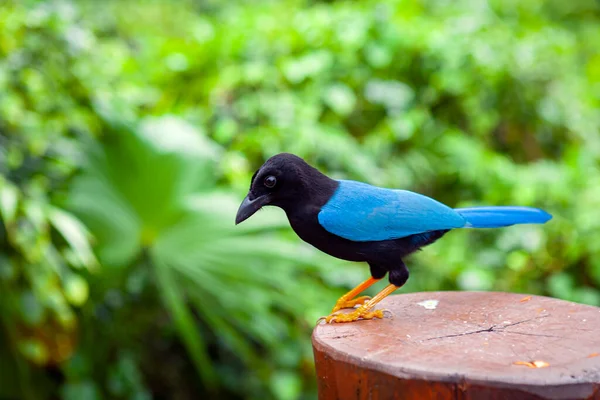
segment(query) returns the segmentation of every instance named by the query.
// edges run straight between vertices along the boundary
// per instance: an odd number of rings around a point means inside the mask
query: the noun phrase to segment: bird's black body
[[[372,277],[380,280],[389,271],[389,282],[397,286],[403,286],[410,273],[401,259],[442,237],[448,230],[432,231],[391,240],[373,241],[352,241],[333,234],[324,229],[318,220],[318,215],[322,208],[330,199],[338,187],[339,182],[326,176],[300,158],[290,154],[281,154],[268,161],[253,177],[249,195],[250,201],[266,194],[263,186],[254,182],[261,182],[267,176],[274,176],[283,183],[277,195],[273,197],[269,204],[281,207],[285,212],[292,228],[301,239],[322,251],[334,257],[350,261],[365,262],[369,264]]]

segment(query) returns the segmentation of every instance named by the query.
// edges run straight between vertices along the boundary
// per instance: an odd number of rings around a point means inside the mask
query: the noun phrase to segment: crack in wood
[[[557,338],[566,339],[566,338],[562,336],[552,335],[541,334],[529,333],[513,331],[505,330],[507,331],[502,331],[504,332],[514,334],[529,336],[542,337]]]
[[[355,333],[351,333],[349,334],[342,334],[334,336],[331,336],[330,339],[342,339],[355,336],[357,335]]]
[[[507,328],[536,320],[545,318],[549,316],[549,313],[544,315],[512,323],[501,325],[503,324],[495,324],[488,328],[471,331],[467,332],[459,333],[424,339],[421,341],[428,341],[442,339],[465,336],[470,335],[489,332],[496,333],[503,332],[531,336],[548,337],[552,337],[561,338],[563,337],[549,335],[529,333],[512,331],[505,329]]]

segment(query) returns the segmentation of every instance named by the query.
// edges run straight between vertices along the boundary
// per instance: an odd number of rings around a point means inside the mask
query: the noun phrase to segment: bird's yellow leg
[[[356,298],[355,297],[362,292],[371,286],[375,283],[379,281],[379,279],[375,279],[371,277],[366,280],[339,298],[332,310],[332,314],[343,308],[351,308],[358,304],[362,304],[371,299],[371,296],[363,296]]]
[[[332,314],[325,318],[325,322],[351,322],[361,319],[384,318],[383,310],[370,311],[374,306],[390,294],[400,287],[392,284],[389,284],[375,296],[371,299],[352,312],[345,314]]]

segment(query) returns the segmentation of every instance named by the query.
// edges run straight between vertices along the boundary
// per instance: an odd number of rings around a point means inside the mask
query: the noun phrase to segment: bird
[[[355,262],[366,262],[370,269],[370,277],[339,298],[329,315],[324,318],[327,323],[339,323],[384,318],[384,310],[373,310],[375,305],[406,283],[409,277],[409,271],[403,260],[409,255],[436,241],[452,230],[462,228],[497,228],[520,224],[544,224],[552,218],[550,214],[538,208],[515,206],[487,206],[468,208],[452,208],[427,196],[406,190],[384,188],[357,181],[332,179],[309,164],[300,157],[290,153],[280,153],[271,157],[253,174],[247,196],[243,200],[234,219],[236,225],[248,219],[264,206],[276,206],[284,211],[292,228],[299,238],[325,253],[339,259]],[[373,297],[358,295],[383,278],[388,274],[389,284]],[[345,308],[353,308],[352,312],[340,313]]]

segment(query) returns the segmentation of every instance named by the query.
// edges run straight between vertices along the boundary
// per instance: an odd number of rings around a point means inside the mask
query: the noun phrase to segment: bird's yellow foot
[[[356,321],[360,319],[370,319],[377,318],[384,319],[384,310],[380,310],[370,311],[367,309],[363,309],[359,308],[353,312],[341,314],[341,313],[336,314],[332,314],[326,317],[325,318],[326,323],[335,322],[341,323],[342,322],[351,322]]]
[[[343,297],[338,300],[336,304],[332,310],[332,314],[336,312],[341,309],[348,308],[352,308],[356,306],[357,305],[361,305],[371,299],[371,297],[369,296],[362,296],[351,300],[345,300]]]
[[[389,284],[373,298],[363,303],[360,307],[349,313],[336,313],[336,309],[340,303],[344,305],[353,301],[357,302],[365,298],[358,298],[354,300],[345,300],[354,296],[357,290],[353,290],[342,297],[338,302],[334,308],[334,312],[328,316],[319,318],[318,323],[322,320],[326,320],[326,323],[335,322],[350,322],[362,319],[384,318],[384,310],[380,310],[370,311],[375,305],[398,288],[399,287],[393,284]],[[359,289],[369,283],[369,280],[358,286]]]

